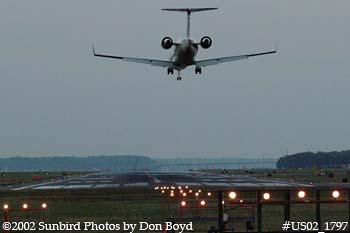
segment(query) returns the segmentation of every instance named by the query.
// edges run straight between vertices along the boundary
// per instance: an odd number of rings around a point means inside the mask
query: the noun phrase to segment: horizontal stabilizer
[[[183,12],[191,13],[192,12],[208,11],[211,10],[216,10],[219,8],[165,8],[161,10],[168,11]]]

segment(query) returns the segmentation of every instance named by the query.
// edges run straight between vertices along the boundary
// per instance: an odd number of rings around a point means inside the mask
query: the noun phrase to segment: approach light
[[[297,193],[297,194],[300,199],[302,199],[306,197],[306,195],[305,191],[302,190]]]
[[[206,203],[203,199],[200,203],[201,206],[205,206],[206,204]]]
[[[28,204],[24,203],[22,206],[23,209],[28,209]]]
[[[186,206],[186,202],[184,201],[182,201],[181,204],[182,207],[185,207]]]
[[[158,190],[159,188],[160,187],[155,187],[154,190]]]
[[[9,205],[8,204],[4,204],[3,206],[4,210],[8,210],[9,209]]]
[[[238,202],[243,203],[244,201],[242,199]]]
[[[46,209],[47,208],[47,204],[46,203],[42,203],[41,207],[43,208],[41,209]]]
[[[174,193],[172,191],[170,194],[170,197],[174,197]]]
[[[185,196],[186,198],[187,194],[185,191],[182,195],[183,195],[184,198]]]
[[[189,190],[189,193],[192,193],[192,190]]]
[[[181,190],[183,188],[180,186],[178,186],[178,189]]]
[[[339,198],[340,194],[339,191],[336,190],[332,192],[333,199],[334,198]]]
[[[222,202],[222,205],[226,204],[225,203],[224,199]]]
[[[197,193],[196,191],[195,196],[198,197],[199,195],[198,191]]]
[[[234,199],[238,196],[237,195],[236,193],[232,191],[232,192],[229,193],[229,198],[233,200]]]
[[[183,190],[180,190],[180,193],[183,193]]]
[[[165,190],[162,190],[161,193],[164,194],[165,192]]]
[[[211,192],[208,192],[207,195],[208,196],[210,197],[212,195]]]
[[[199,189],[198,192],[199,193],[203,192]]]
[[[184,187],[187,189],[190,187],[186,186]]]
[[[265,200],[269,200],[271,197],[270,193],[267,192],[263,194],[263,199]]]

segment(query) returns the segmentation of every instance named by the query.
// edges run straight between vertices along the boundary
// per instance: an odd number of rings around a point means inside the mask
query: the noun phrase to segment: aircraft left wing
[[[101,54],[96,53],[93,45],[93,52],[94,56],[101,57],[116,59],[122,60],[127,62],[131,62],[147,64],[154,66],[165,67],[171,67],[173,66],[173,62],[164,60],[151,59],[139,58],[128,57],[116,56]]]
[[[221,63],[234,61],[243,59],[247,59],[250,57],[259,56],[264,55],[273,54],[277,52],[277,50],[273,50],[275,51],[263,52],[264,53],[249,54],[243,55],[224,57],[216,58],[212,59],[200,60],[195,62],[195,65],[201,67],[209,66],[212,65],[216,65]]]

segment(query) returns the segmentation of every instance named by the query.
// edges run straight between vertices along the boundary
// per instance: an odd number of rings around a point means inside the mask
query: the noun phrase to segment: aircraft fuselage
[[[172,57],[172,61],[174,62],[174,69],[179,70],[185,69],[186,67],[194,64],[195,62],[195,57],[197,53],[198,49],[198,45],[191,39],[183,39],[179,43],[175,45],[174,53]]]

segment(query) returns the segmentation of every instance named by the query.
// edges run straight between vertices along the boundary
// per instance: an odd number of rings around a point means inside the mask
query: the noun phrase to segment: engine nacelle
[[[170,49],[173,45],[173,41],[170,37],[166,37],[162,39],[161,46],[165,49]]]
[[[212,43],[212,39],[210,37],[206,36],[205,36],[201,39],[200,43],[202,48],[207,49],[211,47]]]

